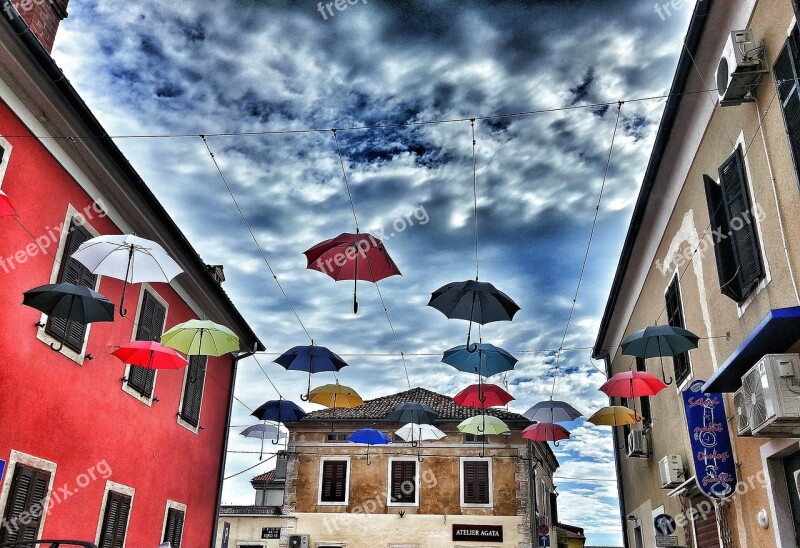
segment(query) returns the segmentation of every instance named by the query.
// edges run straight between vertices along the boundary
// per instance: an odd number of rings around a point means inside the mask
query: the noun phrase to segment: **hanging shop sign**
[[[697,484],[702,492],[713,499],[726,499],[734,493],[736,486],[736,472],[730,435],[726,418],[723,395],[719,393],[703,393],[702,388],[706,381],[696,380],[682,393],[691,447]]]
[[[503,542],[503,530],[502,526],[486,525],[475,525],[453,524],[453,541],[466,541],[489,542]]]

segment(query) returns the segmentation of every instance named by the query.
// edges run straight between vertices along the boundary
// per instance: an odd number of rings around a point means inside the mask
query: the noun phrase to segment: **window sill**
[[[386,502],[387,507],[419,507],[419,503],[418,502],[410,503],[390,502]]]
[[[736,303],[738,318],[741,319],[749,306],[761,292],[764,289],[770,284],[772,279],[768,269],[764,277],[758,284],[754,290],[750,292],[746,299],[741,303]]]
[[[185,420],[181,417],[180,413],[178,413],[177,418],[177,424],[196,435],[199,434],[200,426],[194,426],[190,423]]]
[[[324,502],[318,501],[316,506],[347,506],[349,502]]]
[[[461,508],[472,509],[491,509],[493,508],[493,504],[489,503],[490,504],[473,504],[461,503]]]
[[[152,396],[149,397],[142,394],[128,385],[126,381],[122,381],[122,391],[151,408],[153,404],[153,400]]]

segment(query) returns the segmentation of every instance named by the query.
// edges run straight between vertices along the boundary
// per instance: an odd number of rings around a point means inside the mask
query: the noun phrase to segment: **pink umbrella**
[[[667,385],[653,375],[647,372],[635,371],[629,371],[616,374],[600,387],[600,390],[610,397],[617,397],[621,398],[632,399],[644,396],[653,396],[665,389]]]
[[[531,441],[544,442],[548,441],[553,442],[557,446],[559,440],[568,439],[570,436],[570,432],[560,425],[552,423],[537,423],[528,427],[523,430],[522,437]]]
[[[485,384],[474,384],[469,386],[460,392],[453,398],[454,402],[464,407],[471,407],[483,409],[489,407],[502,406],[515,399],[515,398],[497,385],[484,383]]]

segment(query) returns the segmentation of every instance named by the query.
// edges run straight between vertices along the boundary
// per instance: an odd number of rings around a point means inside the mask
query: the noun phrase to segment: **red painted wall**
[[[129,319],[117,317],[116,322],[93,324],[86,349],[96,358],[80,366],[36,339],[38,312],[21,304],[23,291],[49,282],[55,259],[40,252],[14,268],[0,262],[0,458],[8,461],[12,449],[57,463],[53,492],[66,485],[74,494],[54,506],[43,527],[43,538],[95,539],[106,480],[99,477],[84,488],[77,488],[76,478],[104,460],[112,471],[109,480],[135,488],[127,540],[128,548],[155,547],[161,542],[166,499],[188,504],[182,545],[191,548],[210,545],[215,513],[217,483],[233,365],[230,356],[209,359],[200,422],[204,429],[196,435],[176,423],[184,375],[183,371],[158,371],[154,395],[161,400],[149,407],[120,389],[125,366],[108,353],[132,338],[140,285],[128,288]],[[13,148],[2,186],[17,209],[21,221],[36,237],[63,223],[69,203],[80,211],[92,204],[92,200],[35,138],[7,137]],[[7,259],[33,242],[32,238],[10,218],[0,218],[0,258]],[[167,328],[195,316],[168,284],[153,284],[153,288],[168,301]],[[6,105],[0,103],[0,135],[31,135]],[[102,277],[98,290],[117,304],[121,296],[122,282]],[[96,216],[90,223],[100,234],[121,233],[109,218]],[[59,245],[55,241],[47,250],[55,256]]]

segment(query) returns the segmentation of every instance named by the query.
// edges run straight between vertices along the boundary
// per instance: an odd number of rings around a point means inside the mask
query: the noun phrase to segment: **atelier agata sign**
[[[473,525],[453,524],[453,541],[469,541],[492,542],[503,542],[503,533],[502,526],[482,525]]]

